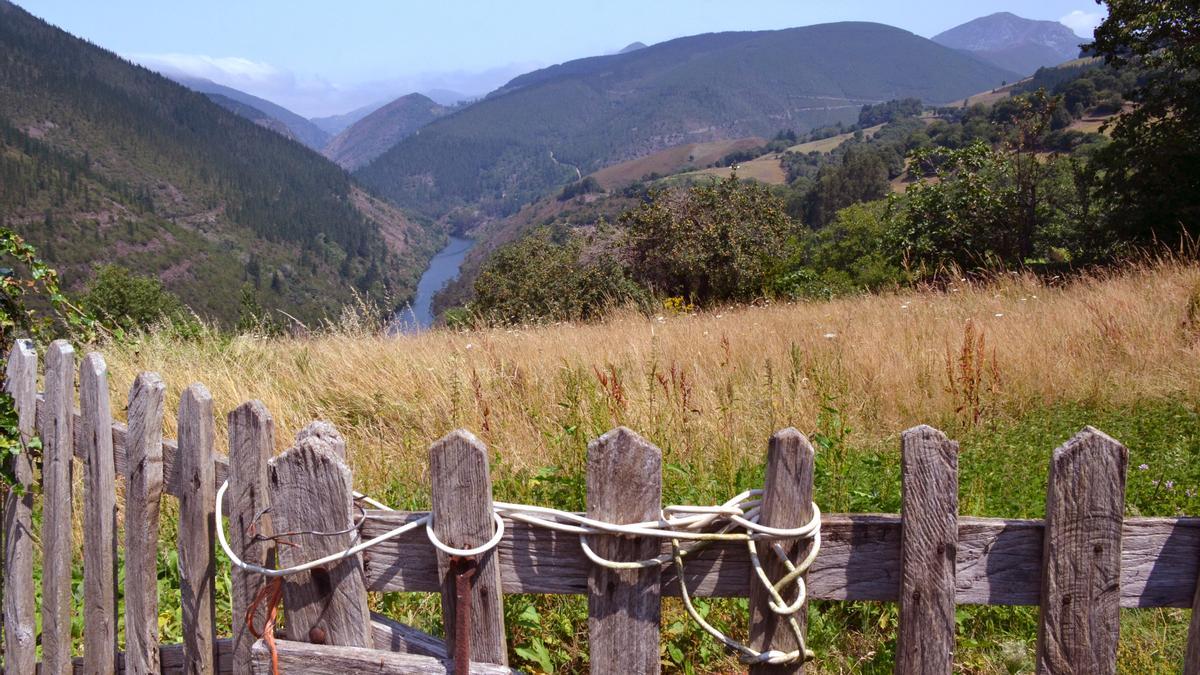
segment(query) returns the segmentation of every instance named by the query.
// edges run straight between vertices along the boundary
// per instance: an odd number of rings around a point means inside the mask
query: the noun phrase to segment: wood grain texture
[[[164,439],[162,444],[165,488],[166,493],[177,498],[181,495],[177,458],[178,450],[177,442],[172,439]],[[119,474],[124,475],[126,456],[125,445],[128,429],[124,423],[112,422],[110,431],[111,441],[114,452],[114,468]],[[74,442],[73,451],[77,459],[85,462],[88,440],[81,423],[81,414],[77,409],[74,413]],[[217,488],[226,480],[228,472],[228,458],[217,453],[214,457],[214,484]],[[39,393],[37,403],[39,420],[44,414],[45,397]]]
[[[448,660],[425,656],[383,652],[369,649],[320,645],[289,641],[277,640],[276,645],[280,672],[289,675],[342,675],[348,673],[363,675],[448,675],[454,672],[452,663]],[[253,646],[254,670],[255,675],[271,675],[270,655],[266,645],[260,641]],[[470,668],[471,675],[509,675],[518,672],[502,665],[472,662]]]
[[[450,658],[444,641],[420,630],[373,612],[370,614],[372,643],[373,649],[434,657],[440,659]]]
[[[328,444],[330,448],[343,462],[347,462],[347,444],[344,438],[331,422],[318,420],[309,423],[295,435],[296,444],[307,438],[317,438]]]
[[[274,559],[274,548],[269,541],[259,540],[256,536],[268,537],[272,534],[269,504],[267,469],[274,446],[274,424],[270,413],[260,401],[249,401],[228,414],[228,426],[230,457],[229,487],[226,494],[226,513],[229,519],[229,544],[241,559],[249,563],[266,566]],[[231,568],[231,591],[233,650],[233,670],[239,675],[249,674],[251,667],[251,647],[255,640],[246,625],[244,618],[255,597],[266,583],[265,577]],[[263,626],[265,609],[256,615],[255,626]]]
[[[74,350],[66,340],[55,340],[47,349],[45,373],[45,414],[39,415],[38,422],[39,434],[43,442],[42,487],[43,506],[41,539],[43,548],[42,633],[41,637],[43,660],[51,672],[65,672],[71,665],[71,601],[73,505],[72,501],[75,376]]]
[[[125,506],[125,612],[126,668],[137,673],[158,673],[160,668],[158,656],[158,601],[157,548],[161,497],[163,492],[162,451],[162,431],[165,385],[156,373],[143,373],[135,379],[129,395],[127,448]]]
[[[86,356],[80,365],[80,388],[81,422],[77,428],[83,435],[86,443],[84,493],[84,656],[86,671],[98,675],[106,675],[115,671],[117,649],[116,582],[116,529],[115,474],[111,417],[106,364],[101,354],[92,352]]]
[[[183,644],[160,645],[158,655],[161,675],[186,675],[183,665]],[[232,673],[231,666],[232,644],[230,639],[221,639],[217,641],[218,661],[215,671],[216,675],[228,675]],[[46,674],[73,673],[73,675],[88,675],[83,658],[73,658],[65,669],[52,670],[45,663],[39,663],[36,671],[39,675]],[[116,673],[121,674],[138,672],[126,667],[127,654],[122,652],[117,655]]]
[[[656,673],[660,672],[659,629],[661,610],[661,568],[657,566],[639,570],[615,570],[589,564],[588,587],[590,669],[592,673]],[[587,516],[621,525],[661,518],[661,451],[630,430],[620,427],[605,434],[587,446]],[[609,560],[630,561],[652,558],[660,552],[659,542],[653,539],[615,536],[591,536],[588,543],[598,555]]]
[[[1118,642],[1123,521],[1127,452],[1119,442],[1088,426],[1053,453],[1048,481],[1038,646],[1038,671],[1042,673],[1115,673]]]
[[[1039,604],[1044,526],[1041,521],[959,517],[955,602],[970,605],[1035,605]],[[809,572],[808,586],[811,599],[829,600],[898,601],[900,585],[901,520],[897,514],[822,514],[822,550]],[[1122,540],[1121,607],[1191,607],[1200,568],[1200,517],[1175,518],[1130,518],[1125,521]],[[506,520],[506,533],[498,548],[502,589],[505,594],[585,594],[591,565],[580,550],[577,536]],[[438,592],[437,556],[420,528],[369,550],[363,559],[370,592]],[[751,570],[744,544],[716,544],[689,559],[686,571],[688,588],[698,597],[748,597]],[[422,513],[370,510],[362,529],[364,537],[373,537],[426,514]],[[672,569],[662,571],[663,594],[678,596],[678,582]],[[670,552],[664,543],[659,552]]]
[[[182,392],[178,414],[179,444],[178,461],[181,492],[178,543],[178,553],[181,582],[180,593],[183,625],[184,667],[187,673],[210,673],[215,664],[215,520],[214,455],[215,428],[212,396],[202,384],[193,384]]]
[[[351,546],[354,514],[350,471],[330,446],[319,438],[309,437],[268,462],[268,478],[273,530],[288,543],[280,543],[277,552],[280,566],[288,567],[344,550]],[[371,633],[361,561],[357,555],[324,567],[286,577],[283,584],[286,634],[289,640],[322,642],[328,645],[365,647],[370,645]]]
[[[955,636],[956,555],[958,540],[958,444],[933,427],[919,426],[902,434],[902,507],[900,615],[897,640],[895,670],[897,674],[912,673],[952,673]]]
[[[32,520],[35,484],[33,469],[29,452],[24,451],[9,459],[8,468],[20,489],[6,488],[3,516],[5,565],[3,594],[4,660],[7,668],[14,672],[29,672],[36,662],[36,635],[33,572],[34,561],[33,544],[34,537]],[[17,415],[22,444],[27,443],[35,434],[38,361],[32,342],[16,339],[9,353],[5,379],[5,391],[12,396]]]
[[[769,441],[760,523],[770,527],[793,528],[806,524],[813,516],[812,504],[815,452],[806,437],[793,427],[777,431]],[[775,613],[769,606],[771,597],[752,571],[750,577],[750,617],[749,646],[761,652],[772,650],[791,652],[799,647],[786,617]],[[788,569],[771,549],[771,542],[760,542],[755,546],[768,578],[776,580],[788,574]],[[753,674],[803,673],[805,669],[803,660],[790,664],[753,664],[748,671]],[[779,544],[784,546],[790,560],[799,560],[808,554],[812,540],[780,540]],[[802,632],[806,631],[808,607],[807,601],[795,616]],[[793,585],[780,593],[788,604],[797,599],[798,589]]]
[[[457,430],[432,445],[430,449],[431,510],[435,535],[446,545],[463,550],[485,544],[494,534],[492,496],[487,449],[467,431]],[[490,663],[507,664],[507,653],[497,556],[494,550],[478,557],[471,593],[471,620],[470,643],[472,660]],[[437,562],[448,653],[453,654],[457,638],[454,630],[457,613],[455,579],[448,557],[439,552]]]

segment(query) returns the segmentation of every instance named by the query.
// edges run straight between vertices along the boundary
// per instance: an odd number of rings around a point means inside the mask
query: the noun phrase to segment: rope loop
[[[341,552],[282,569],[267,568],[241,560],[228,543],[223,520],[223,498],[230,484],[226,479],[216,494],[215,513],[219,545],[232,564],[240,569],[274,579],[334,563],[423,526],[431,545],[450,556],[465,558],[483,555],[497,547],[505,534],[505,518],[544,528],[578,535],[582,551],[593,564],[615,570],[644,569],[674,563],[685,608],[694,621],[717,640],[739,653],[742,664],[762,663],[775,665],[801,663],[816,657],[808,647],[796,617],[808,597],[804,576],[820,551],[821,511],[814,502],[810,521],[793,529],[759,524],[762,490],[747,490],[716,506],[671,505],[663,508],[657,520],[628,524],[616,524],[553,508],[501,502],[493,502],[494,533],[488,541],[471,549],[458,549],[443,543],[434,533],[432,515],[424,515],[366,541],[359,541],[357,526],[353,544]],[[767,592],[770,611],[785,618],[798,649],[786,652],[773,649],[758,651],[729,637],[706,621],[694,607],[684,572],[684,559],[717,541],[745,541],[755,578]],[[597,554],[589,542],[590,535],[622,535],[670,540],[672,553],[635,561],[613,561]],[[770,542],[768,547],[788,572],[776,582],[769,579],[758,553],[757,542]],[[812,543],[803,560],[792,562],[782,542],[808,539]],[[383,510],[394,510],[379,502],[355,491],[354,498]],[[796,598],[790,603],[783,597],[793,587]],[[364,514],[359,524],[370,516]],[[692,542],[685,549],[683,541]]]

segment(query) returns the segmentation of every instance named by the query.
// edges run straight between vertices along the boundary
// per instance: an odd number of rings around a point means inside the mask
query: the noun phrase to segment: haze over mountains
[[[1073,59],[1079,41],[1065,27],[1002,14],[980,19],[941,34],[936,42],[883,24],[852,22],[765,31],[709,33],[648,45],[636,42],[612,54],[579,59],[519,75],[479,100],[462,105],[457,91],[414,93],[338,115],[308,119],[268,100],[202,78],[171,77],[202,96],[43,23],[10,3],[0,0],[0,164],[13,178],[0,188],[5,222],[30,236],[76,285],[87,277],[96,258],[157,276],[203,314],[229,321],[246,298],[307,320],[332,311],[355,290],[405,297],[446,229],[462,231],[509,213],[599,169],[676,146],[795,132],[856,120],[863,105],[914,96],[931,105],[952,101],[1016,81],[1035,64]]]
[[[803,130],[856,118],[863,104],[914,96],[930,103],[947,102],[1019,78],[1016,74],[897,28],[872,23],[838,23],[774,31],[717,33],[681,38],[625,53],[576,60],[517,77],[481,101],[435,122],[405,139],[355,174],[386,197],[436,217],[462,206],[488,214],[505,214],[550,188],[602,167],[682,143],[751,136],[770,136],[782,129]]]
[[[970,53],[999,67],[1025,75],[1031,75],[1040,67],[1053,66],[1078,57],[1083,40],[1062,23],[1026,19],[1007,12],[1000,12],[968,22],[934,36],[933,41],[943,45]]]
[[[282,311],[308,322],[333,315],[358,292],[381,298],[408,295],[435,242],[435,233],[419,226],[396,207],[372,196],[338,167],[300,145],[232,113],[205,96],[48,25],[5,0],[0,0],[0,211],[2,222],[26,236],[76,290],[101,263],[116,263],[159,278],[201,315],[230,322],[237,320],[240,307],[248,304]]]

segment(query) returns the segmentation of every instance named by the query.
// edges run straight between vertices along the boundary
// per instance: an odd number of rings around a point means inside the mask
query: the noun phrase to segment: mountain
[[[291,129],[279,119],[271,116],[259,109],[252,106],[230,98],[221,94],[209,93],[207,97],[214,102],[232,112],[248,119],[261,126],[293,140],[297,140]]]
[[[616,53],[620,54],[624,54],[639,50],[640,49],[644,49],[647,45],[639,41],[635,41],[622,49]]]
[[[243,105],[237,109],[227,108],[265,126],[260,120],[264,116],[277,120],[290,131],[290,136],[312,149],[319,150],[329,139],[329,135],[307,119],[277,104],[230,87],[224,86],[206,79],[183,76],[171,77],[191,89],[205,94],[212,98],[215,94],[225,100],[233,100]],[[252,111],[258,111],[258,116]]]
[[[385,103],[373,103],[342,114],[315,118],[308,120],[328,135],[326,142],[334,136],[381,107]]]
[[[968,52],[996,66],[1025,75],[1033,74],[1039,67],[1056,65],[1077,58],[1080,53],[1080,44],[1086,41],[1064,25],[1058,22],[1026,19],[1007,12],[1001,12],[978,18],[950,29],[933,37],[933,41],[948,47]]]
[[[580,59],[519,76],[484,99],[433,122],[357,171],[356,177],[386,196],[437,218],[461,206],[477,217],[507,214],[546,191],[603,167],[680,144],[755,136],[770,137],[783,128],[803,132],[823,125],[855,121],[863,104],[914,96],[930,103],[942,103],[1016,79],[1016,75],[903,30],[872,23],[839,23],[772,31],[715,33],[676,39],[626,53]]]
[[[439,88],[425,90],[420,92],[440,105],[449,107],[464,102],[469,102],[481,97],[482,94],[470,94],[455,90]]]
[[[0,0],[0,222],[24,235],[61,274],[67,288],[78,292],[101,263],[115,263],[159,278],[199,314],[228,324],[238,320],[240,306],[261,306],[278,320],[277,309],[307,322],[334,316],[359,293],[400,300],[411,293],[421,269],[437,244],[436,236],[401,212],[358,186],[343,170],[316,153],[221,107],[205,96],[51,26],[4,0]]]
[[[353,170],[370,162],[400,141],[444,114],[447,110],[428,97],[418,93],[412,93],[395,100],[367,115],[334,137],[321,151],[324,155],[348,170]]]

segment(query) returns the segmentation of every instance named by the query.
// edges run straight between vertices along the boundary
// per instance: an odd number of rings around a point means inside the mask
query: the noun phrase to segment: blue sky
[[[927,37],[970,19],[1004,10],[1029,18],[1063,21],[1081,35],[1088,35],[1105,11],[1091,0],[738,0],[511,0],[507,2],[439,0],[344,0],[337,4],[312,0],[191,0],[16,0],[23,8],[73,33],[155,69],[180,71],[204,77],[268,98],[305,115],[333,114],[414,90],[449,89],[470,94],[483,93],[521,72],[575,58],[612,52],[634,41],[652,43],[687,35],[716,31],[774,29],[845,20],[866,20],[890,24]]]

